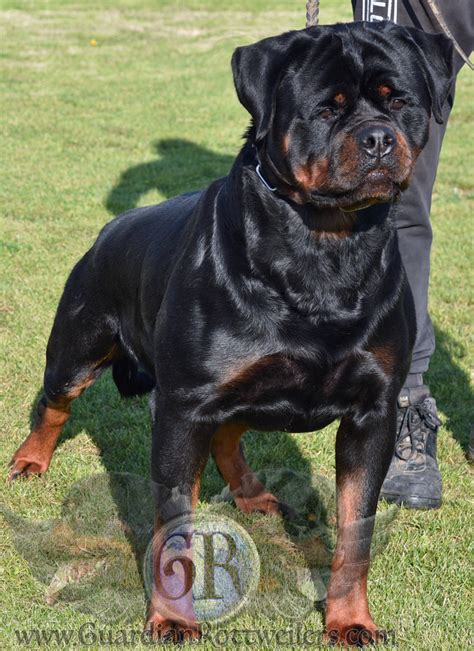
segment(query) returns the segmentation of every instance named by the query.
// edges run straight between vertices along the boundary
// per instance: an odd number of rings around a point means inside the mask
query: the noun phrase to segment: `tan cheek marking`
[[[295,178],[300,186],[306,191],[317,189],[321,189],[327,181],[329,166],[329,160],[325,159],[321,159],[315,162],[309,161],[296,170],[295,174]]]
[[[360,152],[359,147],[355,139],[352,135],[349,134],[345,136],[341,149],[341,152],[339,158],[339,164],[337,168],[338,176],[341,177],[349,177],[349,179],[358,172],[358,165]]]
[[[398,159],[403,180],[411,173],[415,161],[419,152],[411,150],[409,145],[404,135],[400,130],[396,130],[397,144],[397,151],[395,155]]]
[[[391,94],[392,90],[390,86],[383,84],[382,84],[377,87],[377,91],[381,97],[387,97]]]
[[[302,205],[305,203],[306,199],[304,193],[296,190],[290,190],[288,193],[288,197],[297,204]]]
[[[290,136],[288,133],[283,136],[281,146],[282,151],[284,155],[287,155],[289,150]]]

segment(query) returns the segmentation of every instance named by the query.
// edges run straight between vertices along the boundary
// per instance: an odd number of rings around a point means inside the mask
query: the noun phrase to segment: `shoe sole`
[[[403,496],[397,494],[381,493],[379,499],[383,499],[386,502],[413,509],[436,509],[440,508],[442,502],[441,498],[425,498],[413,495]]]

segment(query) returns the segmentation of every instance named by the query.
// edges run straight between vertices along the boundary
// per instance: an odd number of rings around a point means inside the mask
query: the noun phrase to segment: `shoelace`
[[[395,449],[395,453],[398,458],[404,461],[409,461],[415,458],[418,453],[423,453],[425,449],[427,439],[429,432],[423,431],[423,424],[433,432],[441,425],[441,422],[435,414],[431,411],[429,402],[426,399],[423,403],[411,405],[405,408],[404,412],[400,425],[398,438]],[[405,454],[408,450],[408,456]]]

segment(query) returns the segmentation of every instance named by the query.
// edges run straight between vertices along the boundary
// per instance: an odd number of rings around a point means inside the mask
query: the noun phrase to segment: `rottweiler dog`
[[[119,391],[125,396],[152,391],[152,479],[158,486],[184,490],[193,506],[198,498],[201,474],[211,453],[242,509],[278,512],[279,502],[256,479],[245,460],[240,441],[245,430],[313,432],[340,418],[336,447],[338,531],[327,602],[326,627],[329,640],[351,643],[354,630],[364,632],[367,643],[381,636],[369,613],[367,593],[370,542],[379,492],[392,455],[396,432],[396,402],[408,370],[416,331],[413,303],[399,255],[391,206],[408,185],[415,162],[428,137],[430,116],[439,121],[453,77],[451,44],[448,38],[386,23],[353,23],[296,30],[236,49],[231,62],[238,98],[252,118],[243,146],[227,176],[212,183],[206,190],[183,195],[155,206],[131,210],[106,224],[92,247],[72,270],[61,298],[47,348],[44,389],[33,430],[12,458],[10,478],[45,472],[73,401],[110,365]],[[169,620],[152,596],[148,618],[149,628],[175,634],[189,626],[199,634],[192,616]],[[163,523],[157,499],[157,526]]]

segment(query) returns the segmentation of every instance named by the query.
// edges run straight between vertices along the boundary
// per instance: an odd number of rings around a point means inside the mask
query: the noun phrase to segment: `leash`
[[[318,26],[319,21],[319,10],[320,0],[308,0],[306,4],[306,27]]]
[[[440,9],[437,4],[436,0],[426,0],[426,1],[439,25],[444,32],[447,37],[451,39],[456,50],[461,57],[470,69],[474,71],[474,63],[471,62],[466,54],[455,38],[445,21]]]

